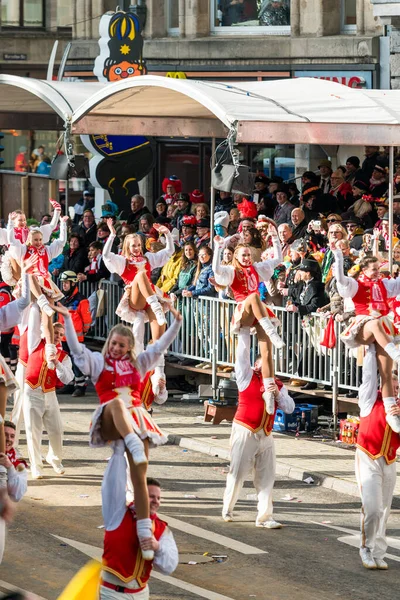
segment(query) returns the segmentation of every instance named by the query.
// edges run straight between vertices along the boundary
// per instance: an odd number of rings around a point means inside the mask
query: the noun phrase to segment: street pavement
[[[180,551],[180,565],[172,577],[155,576],[150,583],[152,600],[239,600],[251,598],[258,600],[319,600],[338,598],[357,600],[371,599],[392,600],[397,592],[400,564],[400,504],[396,499],[389,523],[389,571],[367,571],[362,567],[358,554],[359,501],[353,494],[326,487],[332,480],[343,481],[351,489],[354,452],[320,440],[298,440],[282,435],[275,435],[279,472],[274,493],[275,518],[284,524],[283,529],[270,531],[254,527],[256,504],[252,482],[247,481],[239,500],[233,523],[224,523],[221,518],[221,503],[228,465],[227,456],[230,428],[229,424],[213,425],[202,422],[202,405],[169,404],[155,409],[155,419],[169,434],[173,444],[151,451],[149,474],[161,480],[163,489],[162,514],[170,524]],[[91,414],[97,399],[92,395],[82,399],[59,396],[65,427],[65,476],[59,477],[47,466],[44,480],[30,482],[27,495],[19,505],[16,519],[10,527],[4,559],[0,569],[0,591],[6,591],[15,586],[37,594],[40,599],[55,600],[65,585],[90,556],[100,557],[103,538],[100,487],[109,449],[89,449],[87,432]],[[301,479],[310,473],[316,482],[309,486]],[[20,448],[26,453],[23,436]]]

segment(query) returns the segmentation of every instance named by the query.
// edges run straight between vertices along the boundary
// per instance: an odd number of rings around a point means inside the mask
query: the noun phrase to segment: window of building
[[[166,0],[166,6],[167,28],[169,35],[179,35],[179,0]]]
[[[341,0],[342,4],[341,11],[341,16],[342,20],[341,27],[342,33],[356,33],[356,4],[357,0]]]
[[[72,4],[71,0],[57,0],[57,28],[72,28]]]
[[[45,15],[44,8],[44,0],[2,0],[1,5],[1,23],[2,27],[44,27],[44,19]]]
[[[290,33],[290,0],[211,0],[211,28],[214,34],[239,34],[248,33],[271,34],[285,34]]]

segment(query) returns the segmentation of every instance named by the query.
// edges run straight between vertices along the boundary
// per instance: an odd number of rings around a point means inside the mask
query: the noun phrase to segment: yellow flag
[[[69,583],[57,600],[97,600],[98,597],[101,568],[101,563],[92,559],[81,569],[78,572]]]

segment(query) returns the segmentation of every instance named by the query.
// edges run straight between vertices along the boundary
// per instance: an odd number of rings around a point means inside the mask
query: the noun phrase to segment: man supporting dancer
[[[368,569],[380,569],[385,570],[389,567],[384,559],[387,550],[386,527],[390,511],[396,480],[396,452],[400,445],[400,435],[392,430],[388,423],[381,392],[378,391],[377,364],[376,350],[374,345],[370,345],[364,358],[363,369],[363,380],[359,392],[360,421],[355,462],[355,470],[362,500],[360,554],[363,566]],[[397,403],[389,409],[391,415],[400,415],[400,407]]]
[[[231,462],[224,495],[222,516],[224,520],[228,522],[233,520],[233,511],[246,477],[254,468],[254,485],[257,491],[258,499],[256,526],[271,529],[281,528],[280,524],[273,519],[272,491],[274,485],[276,468],[274,442],[272,432],[276,408],[280,407],[285,413],[290,414],[294,411],[295,404],[285,388],[279,380],[269,383],[268,389],[265,391],[261,371],[261,358],[257,358],[253,370],[250,361],[250,327],[242,327],[239,332],[235,371],[239,394],[239,403],[232,427],[232,431],[230,443],[231,449]],[[264,396],[264,391],[273,394],[275,401],[274,411],[270,415],[267,411]]]
[[[123,440],[118,440],[112,443],[113,453],[106,470],[102,485],[102,506],[105,529],[102,578],[100,589],[100,600],[146,600],[150,597],[147,584],[152,568],[166,575],[170,575],[178,566],[178,551],[173,536],[166,523],[159,518],[156,512],[160,505],[161,499],[160,483],[155,479],[147,478],[147,484],[153,535],[140,543],[137,534],[137,519],[134,505],[126,507],[126,493],[127,475],[125,457],[124,459],[125,447]],[[154,551],[154,560],[144,560],[141,548]]]

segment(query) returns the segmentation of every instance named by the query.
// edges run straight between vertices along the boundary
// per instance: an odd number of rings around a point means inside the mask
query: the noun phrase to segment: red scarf
[[[129,257],[128,261],[130,264],[134,264],[143,262],[145,259],[146,258],[142,254],[135,256],[137,255],[130,254]]]
[[[383,285],[381,277],[375,281],[370,279],[363,273],[361,273],[358,279],[359,283],[360,281],[364,287],[370,288],[370,299],[371,297],[370,305],[372,308],[374,310],[385,313],[388,307],[387,296],[384,289],[382,289]]]
[[[26,225],[25,227],[15,227],[14,230],[14,235],[15,239],[18,239],[21,243],[25,244],[29,233],[29,229]]]
[[[132,374],[136,373],[137,371],[133,364],[131,362],[129,355],[125,355],[122,359],[118,360],[111,359],[111,358],[108,354],[106,357],[106,362],[112,367],[115,374],[115,388],[130,387],[132,384]]]

